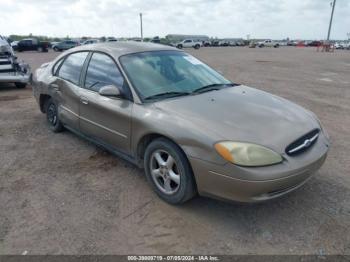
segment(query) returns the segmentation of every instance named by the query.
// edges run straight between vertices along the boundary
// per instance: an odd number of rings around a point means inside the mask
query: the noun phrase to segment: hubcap
[[[54,126],[56,125],[57,119],[57,113],[56,108],[54,104],[50,104],[48,108],[48,112],[47,113],[48,117],[48,121]]]
[[[167,152],[163,150],[156,150],[152,155],[150,161],[150,169],[152,178],[156,185],[159,190],[166,194],[173,194],[177,192],[179,188],[180,184],[180,174],[175,159]]]

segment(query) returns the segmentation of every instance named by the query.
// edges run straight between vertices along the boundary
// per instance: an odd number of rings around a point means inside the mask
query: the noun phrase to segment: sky
[[[315,39],[320,40],[326,38],[331,11],[331,0],[0,0],[0,35],[21,34],[45,35],[55,37],[63,37],[67,36],[75,37],[90,36],[97,37],[104,36],[127,37],[140,36],[140,25],[139,12],[143,13],[144,37],[163,36],[170,34],[202,34],[214,37],[224,38],[233,37],[252,38],[293,39]],[[350,0],[337,0],[334,15],[334,19],[331,36],[332,39],[347,39],[350,32]]]

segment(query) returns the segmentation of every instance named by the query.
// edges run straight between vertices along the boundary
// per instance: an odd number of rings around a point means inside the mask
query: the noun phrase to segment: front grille
[[[293,156],[296,155],[300,154],[306,151],[310,148],[311,148],[314,143],[316,142],[319,135],[320,130],[319,129],[315,129],[293,142],[288,146],[287,147],[285,151],[287,155]]]

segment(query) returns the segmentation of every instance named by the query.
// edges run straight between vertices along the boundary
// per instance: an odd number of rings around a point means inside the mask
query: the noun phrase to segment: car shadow
[[[261,230],[268,230],[272,233],[283,233],[296,236],[305,234],[304,230],[309,225],[316,228],[322,226],[323,221],[330,221],[334,217],[341,215],[346,216],[349,211],[347,206],[346,199],[350,199],[350,192],[343,185],[335,183],[331,180],[321,174],[322,170],[315,174],[315,177],[302,187],[297,190],[279,198],[264,202],[258,203],[241,203],[224,201],[202,197],[198,197],[188,202],[181,206],[176,206],[180,211],[190,213],[196,213],[196,217],[205,217],[210,220],[219,222],[234,229],[240,228],[243,232],[250,233]]]
[[[3,91],[17,91],[31,89],[30,85],[29,84],[24,88],[17,88],[14,84],[10,83],[0,83],[0,92]]]
[[[0,91],[8,91],[14,89],[14,90],[18,90],[18,89],[14,84],[10,83],[0,83]]]

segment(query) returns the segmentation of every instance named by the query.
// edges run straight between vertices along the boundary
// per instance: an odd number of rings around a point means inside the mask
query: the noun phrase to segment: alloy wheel
[[[151,175],[158,189],[164,193],[169,195],[173,194],[177,192],[180,186],[180,173],[177,167],[176,161],[169,153],[164,150],[156,150],[152,155],[150,161],[150,167]]]
[[[47,114],[49,123],[53,126],[55,126],[57,122],[57,113],[56,106],[52,103],[51,103],[48,108]]]

